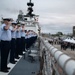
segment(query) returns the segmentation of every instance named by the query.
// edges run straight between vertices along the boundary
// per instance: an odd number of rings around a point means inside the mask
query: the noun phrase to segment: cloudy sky
[[[42,28],[42,32],[55,33],[59,31],[62,31],[64,33],[72,33],[72,26],[74,26],[75,24],[75,0],[33,0],[31,1],[35,3],[34,9],[34,13],[37,14],[39,14],[40,17],[39,18],[40,25]],[[11,17],[15,19],[16,19],[18,14],[19,10],[22,10],[26,15],[27,11],[27,7],[26,3],[30,0],[0,0],[0,18],[1,16],[6,17]]]

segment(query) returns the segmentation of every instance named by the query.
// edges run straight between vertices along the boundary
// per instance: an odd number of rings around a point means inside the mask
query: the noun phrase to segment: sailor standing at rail
[[[29,39],[29,49],[31,47],[33,42],[32,37],[32,33],[30,29],[28,37]]]
[[[30,46],[34,44],[37,38],[37,34],[33,31],[31,30],[30,34],[31,32],[31,45]]]
[[[4,20],[3,18],[4,24],[2,24],[1,29],[1,71],[4,72],[8,72],[8,68],[9,69],[11,68],[7,67],[7,61],[9,53],[10,47],[11,35],[11,31],[10,27],[11,23],[11,19],[7,18],[5,18]]]
[[[21,27],[20,29],[21,24],[17,24],[16,35],[16,49],[15,58],[18,59],[19,59],[19,56],[18,55],[20,54],[21,46]]]
[[[27,34],[27,49],[29,49],[30,48],[31,40],[30,29]]]
[[[24,50],[25,52],[25,24],[23,22],[21,25],[21,53],[22,55]]]
[[[37,38],[37,34],[34,32],[33,32],[34,44],[36,42]]]
[[[25,30],[25,51],[27,51],[27,41],[28,35],[27,34],[27,30]]]
[[[14,60],[15,58],[16,44],[16,27],[17,23],[15,22],[13,22],[11,28],[11,39],[12,37],[11,41],[11,45],[10,58],[10,63],[15,64],[16,61]]]
[[[26,29],[25,34],[26,34],[25,37],[25,48],[27,52],[28,49],[28,31]]]
[[[0,26],[0,52],[1,50],[1,24]]]

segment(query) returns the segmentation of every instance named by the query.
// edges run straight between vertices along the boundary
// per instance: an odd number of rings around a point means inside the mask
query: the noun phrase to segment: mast
[[[33,11],[34,2],[33,4],[31,1],[31,0],[27,3],[28,9],[27,8],[28,13],[26,15],[30,17],[33,17],[34,16]]]
[[[31,0],[30,0],[30,4],[31,2]]]

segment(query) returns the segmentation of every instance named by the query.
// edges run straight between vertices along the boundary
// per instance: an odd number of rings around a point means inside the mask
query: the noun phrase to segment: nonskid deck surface
[[[0,72],[0,75],[37,75],[37,74],[39,71],[40,66],[39,57],[38,56],[34,58],[36,60],[32,62],[31,61],[30,59],[27,55],[25,59],[24,60],[24,56],[23,56],[21,57],[20,58],[16,64],[14,64],[8,63],[8,66],[11,67],[11,68],[8,73],[6,73]],[[30,49],[32,50],[37,50],[38,49],[37,46],[35,46]]]
[[[37,61],[38,59],[34,62],[32,63],[28,60],[27,59],[25,60],[22,58],[19,62],[9,74],[10,75],[37,75],[37,74],[39,70],[39,61]]]

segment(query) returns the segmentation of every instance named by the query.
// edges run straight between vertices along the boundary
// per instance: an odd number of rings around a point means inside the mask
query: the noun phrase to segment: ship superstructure
[[[19,12],[19,13],[18,17],[17,22],[24,22],[25,24],[25,29],[28,30],[32,30],[36,32],[38,35],[39,33],[40,28],[38,20],[39,16],[40,15],[37,15],[33,14],[33,9],[34,3],[30,2],[32,1],[30,0],[31,1],[27,3],[28,9],[27,10],[28,12],[25,16],[22,11],[21,9]]]

